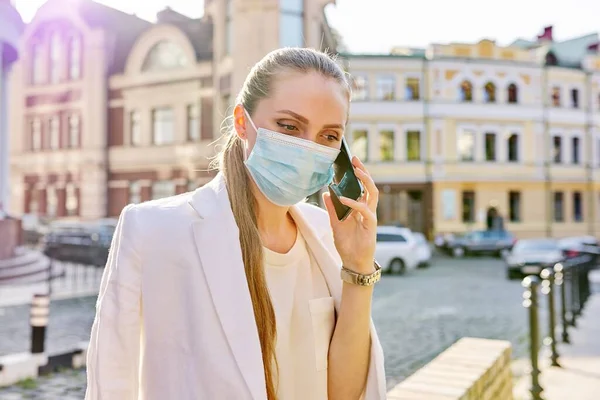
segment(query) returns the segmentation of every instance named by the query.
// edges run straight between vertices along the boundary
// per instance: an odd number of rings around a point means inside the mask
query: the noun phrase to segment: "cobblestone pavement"
[[[505,271],[501,260],[487,258],[479,258],[462,260],[442,258],[434,261],[432,266],[427,269],[408,272],[405,276],[385,276],[376,287],[373,306],[373,315],[386,357],[386,369],[389,387],[393,386],[429,361],[459,338],[466,336],[511,340],[515,357],[526,355],[527,337],[527,324],[526,313],[521,304],[523,290],[519,281],[508,281],[505,277]],[[52,303],[48,345],[51,352],[67,347],[87,338],[94,314],[94,297],[57,301]],[[82,399],[85,385],[84,371],[57,374],[37,382],[37,389],[28,391],[19,387],[0,390],[0,400],[37,399],[53,400],[53,396],[66,400],[76,399]],[[26,350],[28,345],[28,307],[13,307],[0,312],[0,353]],[[6,397],[6,393],[24,393],[22,397]]]

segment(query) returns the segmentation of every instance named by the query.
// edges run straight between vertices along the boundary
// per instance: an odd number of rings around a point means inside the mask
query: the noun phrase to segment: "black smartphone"
[[[334,171],[334,176],[333,181],[329,186],[329,192],[339,221],[341,221],[348,217],[352,210],[351,208],[343,204],[339,201],[339,197],[346,197],[357,201],[364,194],[364,189],[362,184],[355,174],[353,166],[351,162],[351,153],[344,137],[342,140],[340,152],[333,165]]]

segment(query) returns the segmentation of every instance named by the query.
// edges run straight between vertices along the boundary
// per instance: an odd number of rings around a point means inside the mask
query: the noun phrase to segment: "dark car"
[[[471,254],[494,254],[499,256],[511,249],[516,240],[514,236],[509,232],[502,230],[478,230],[465,233],[464,235],[455,237],[447,245],[448,249],[453,256],[458,257]]]
[[[116,226],[116,220],[108,219],[87,223],[55,223],[50,226],[49,231],[45,236],[43,242],[45,255],[56,260],[98,266],[104,266],[107,261],[109,249]]]
[[[520,279],[528,275],[539,275],[543,269],[552,267],[565,259],[565,252],[561,248],[558,241],[554,239],[542,238],[544,239],[527,239],[519,240],[505,258],[507,275],[507,279]]]

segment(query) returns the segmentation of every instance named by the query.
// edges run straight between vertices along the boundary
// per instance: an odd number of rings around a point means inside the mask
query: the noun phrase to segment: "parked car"
[[[408,270],[415,269],[419,262],[417,250],[418,247],[416,239],[410,229],[391,226],[379,226],[377,231],[376,258],[382,268],[382,272],[386,272],[402,274]]]
[[[103,219],[97,221],[88,223],[70,222],[57,222],[50,225],[49,232],[45,235],[43,240],[44,252],[48,257],[61,261],[85,264],[99,266],[104,266],[107,261],[110,245],[115,231],[117,219]]]
[[[413,235],[417,243],[417,249],[418,267],[422,268],[429,266],[432,256],[432,251],[430,243],[427,240],[424,234],[419,232],[413,232]]]
[[[564,260],[565,254],[559,245],[559,242],[554,239],[545,238],[541,239],[529,239],[519,240],[514,246],[509,254],[505,257],[507,277],[509,279],[520,279],[528,275],[539,275],[542,270],[546,268],[553,267],[555,264]]]
[[[460,257],[473,254],[484,254],[491,253],[500,256],[504,254],[510,250],[516,242],[516,238],[509,232],[502,230],[475,230],[456,237],[448,244],[451,254],[456,257]]]

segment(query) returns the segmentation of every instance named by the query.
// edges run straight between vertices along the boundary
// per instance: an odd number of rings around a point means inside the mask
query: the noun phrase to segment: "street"
[[[466,336],[511,340],[513,347],[514,356],[521,357],[527,354],[527,322],[526,313],[521,304],[523,290],[519,281],[508,281],[505,277],[505,271],[501,260],[492,258],[455,259],[440,257],[427,269],[410,271],[405,276],[394,276],[386,275],[376,287],[373,306],[373,315],[386,357],[386,370],[389,389],[429,361],[461,337]],[[47,346],[51,353],[65,349],[87,339],[94,312],[94,297],[80,299],[56,301],[52,304]],[[86,378],[83,371],[70,371],[10,388],[0,389],[0,398],[8,400],[26,398],[53,400],[82,400]],[[28,306],[0,309],[0,337],[15,339],[0,343],[0,354],[28,350]]]

